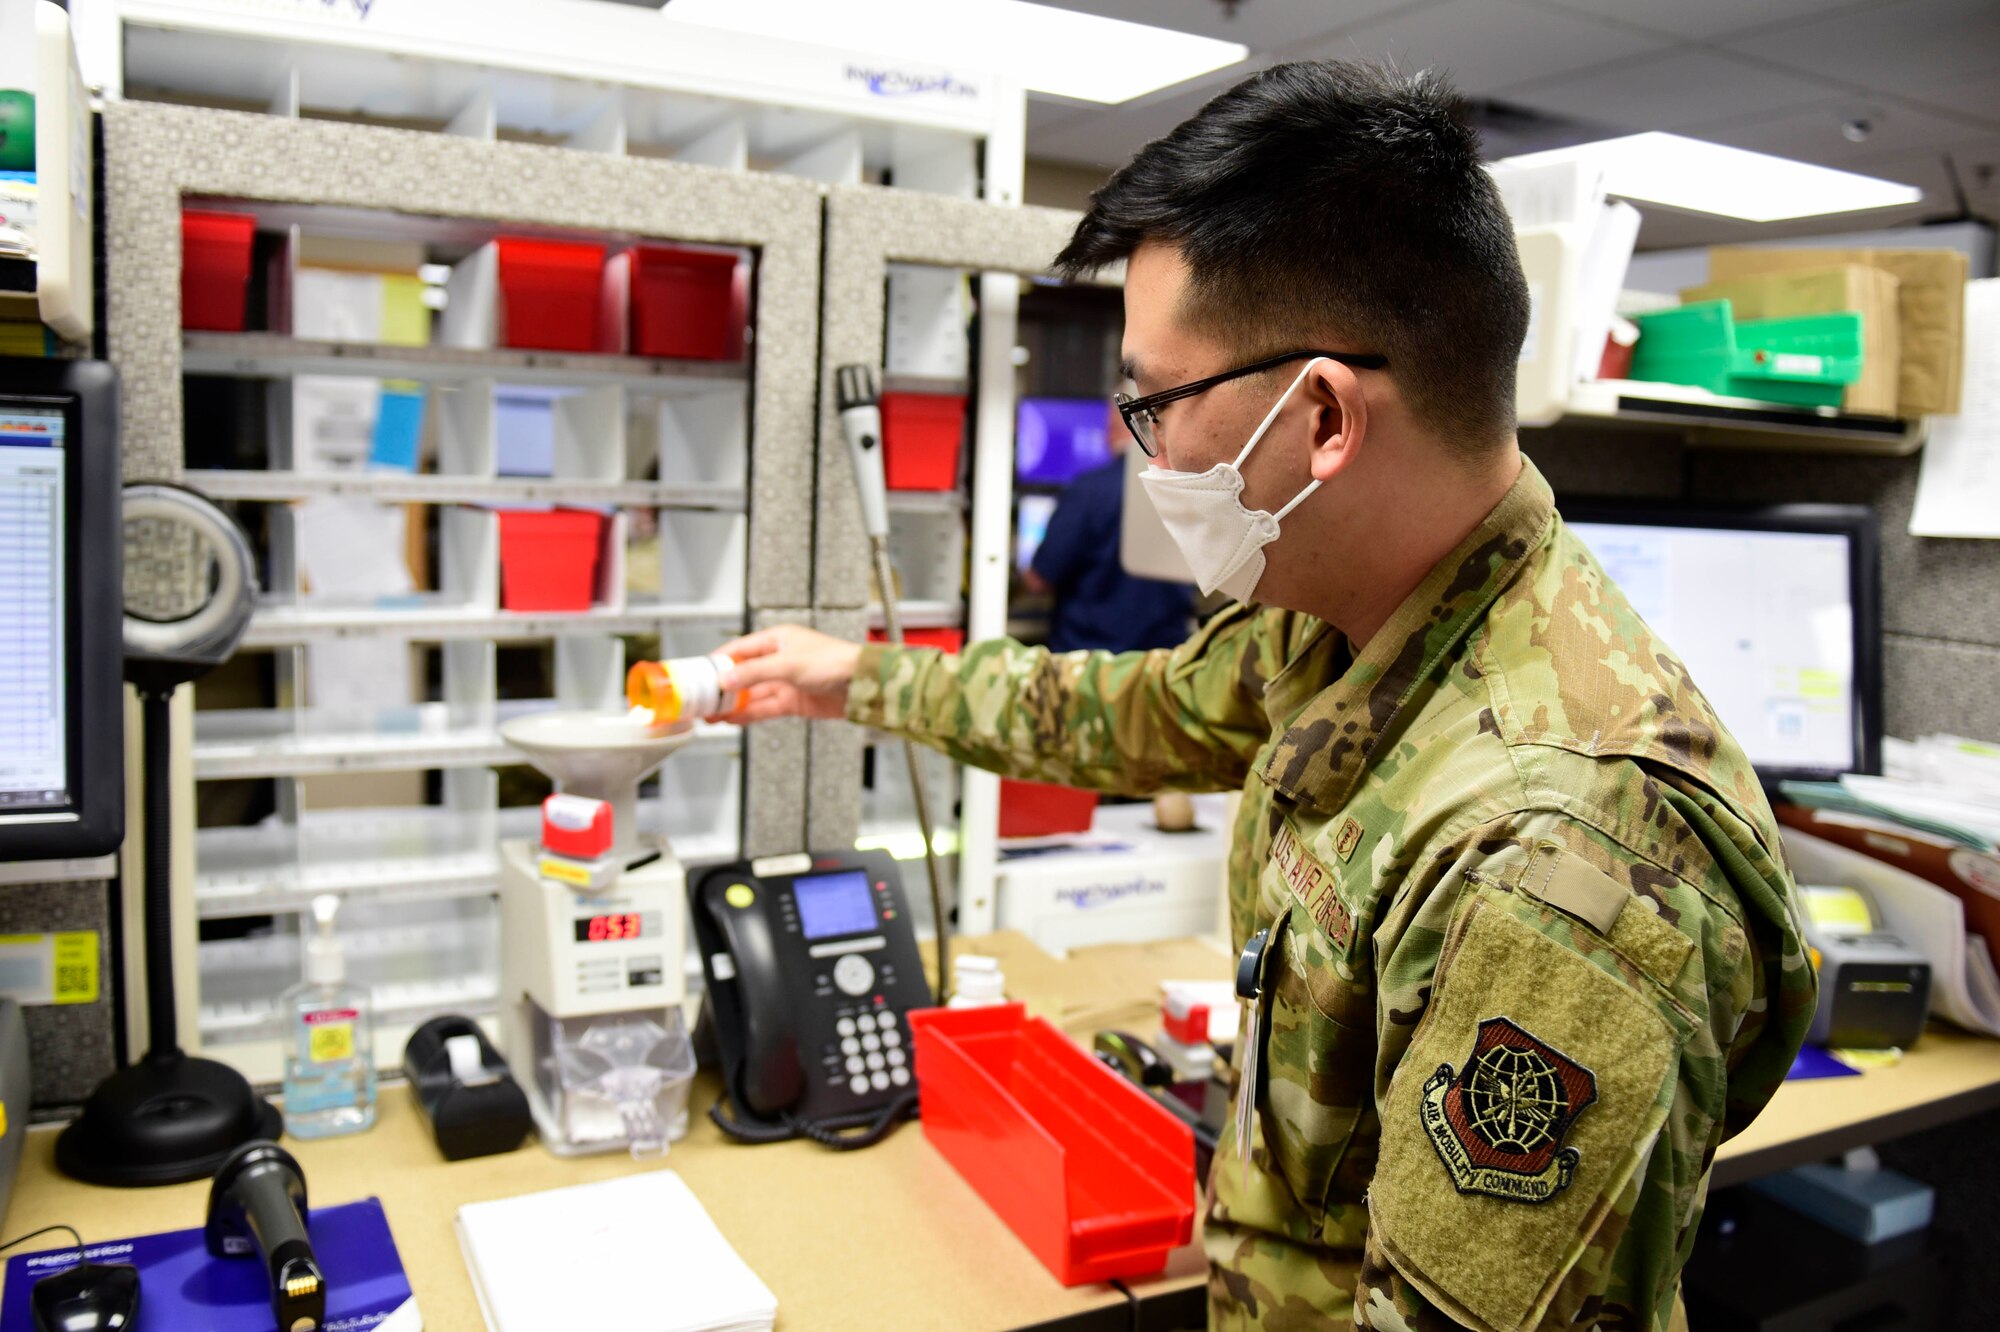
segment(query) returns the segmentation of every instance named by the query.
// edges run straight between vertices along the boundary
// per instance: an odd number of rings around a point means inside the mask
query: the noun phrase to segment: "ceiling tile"
[[[1839,98],[1775,114],[1718,122],[1697,122],[1683,131],[1692,137],[1824,165],[1859,170],[1861,162],[1902,153],[1918,153],[1980,136],[1980,130],[1955,118],[1942,117],[1891,99]],[[1846,137],[1842,128],[1851,122],[1865,122],[1869,128],[1866,138],[1857,143]]]
[[[2000,129],[2000,75],[1987,72],[1965,80],[1940,82],[1910,95],[1911,100],[1930,106],[1951,110],[1977,119]]]
[[[1240,0],[1233,18],[1228,16],[1220,0],[1041,0],[1065,8],[1246,44],[1254,52],[1286,52],[1307,42],[1424,0]]]
[[[1031,124],[1027,140],[1027,157],[1110,169],[1124,165],[1141,146],[1168,133],[1223,89],[1205,85],[1199,89],[1135,103],[1089,111],[1074,119],[1050,124],[1039,131]]]
[[[1689,40],[1709,40],[1723,35],[1783,23],[1790,23],[1826,13],[1897,2],[1893,0],[1760,0],[1747,4],[1742,0],[1535,0],[1549,7],[1615,20]]]
[[[1903,0],[1899,3],[1764,31],[1725,42],[1730,49],[1828,79],[1841,80],[1874,90],[1919,97],[1940,84],[1990,73],[2000,52],[2000,5],[1991,0]]]
[[[1657,57],[1621,62],[1552,79],[1525,81],[1502,91],[1508,99],[1547,112],[1640,130],[1677,129],[1698,122],[1710,122],[1812,104],[1839,94],[1844,90],[1808,78],[1770,70],[1758,64],[1707,50],[1685,48]]]
[[[1037,136],[1088,116],[1102,113],[1103,108],[1095,108],[1064,101],[1048,100],[1031,94],[1027,100],[1026,113],[1026,130],[1031,144]]]
[[[1405,69],[1444,67],[1462,91],[1479,94],[1669,47],[1670,39],[1508,0],[1448,0],[1372,22],[1302,52],[1314,58],[1389,58]]]
[[[1957,212],[1956,192],[1944,162],[1945,149],[1871,159],[1856,165],[1858,170],[1915,185],[1924,190],[1926,214],[1934,217]],[[1974,212],[1990,217],[2000,213],[2000,135],[1950,146],[1948,151]]]

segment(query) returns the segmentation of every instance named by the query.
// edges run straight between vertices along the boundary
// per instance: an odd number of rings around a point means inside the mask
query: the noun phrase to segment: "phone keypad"
[[[856,996],[863,1001],[837,1011],[834,1026],[836,1038],[825,1046],[824,1061],[831,1084],[857,1097],[872,1097],[887,1090],[912,1085],[912,1071],[898,1017],[892,1010],[873,1007],[872,996]]]

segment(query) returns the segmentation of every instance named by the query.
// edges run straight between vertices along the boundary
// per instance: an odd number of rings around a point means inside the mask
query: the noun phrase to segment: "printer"
[[[1819,997],[1808,1041],[1819,1046],[1852,1049],[1907,1048],[1918,1038],[1928,1014],[1932,971],[1928,957],[1885,927],[1867,892],[1852,886],[1801,886],[1808,939],[1819,975]]]

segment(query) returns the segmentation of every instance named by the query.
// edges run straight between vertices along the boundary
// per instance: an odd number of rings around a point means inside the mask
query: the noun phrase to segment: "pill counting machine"
[[[693,736],[692,722],[661,727],[622,713],[554,712],[518,718],[502,726],[501,736],[556,782],[559,792],[609,804],[610,844],[592,857],[552,852],[553,835],[502,842],[501,966],[503,1049],[523,1083],[542,1142],[558,1156],[627,1149],[637,1156],[659,1155],[686,1130],[686,1102],[696,1063],[681,1008],[684,996],[685,874],[668,845],[642,841],[636,823],[638,783]]]

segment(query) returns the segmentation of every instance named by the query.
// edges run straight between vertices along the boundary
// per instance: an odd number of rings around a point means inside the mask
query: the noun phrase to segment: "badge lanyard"
[[[1246,1018],[1242,1041],[1244,1049],[1236,1105],[1235,1128],[1242,1175],[1241,1186],[1247,1190],[1252,1153],[1250,1131],[1254,1120],[1261,1068],[1266,1010],[1263,998],[1266,989],[1264,975],[1273,936],[1282,930],[1289,918],[1289,908],[1270,927],[1255,934],[1246,944],[1238,964],[1235,989],[1244,1006]]]

